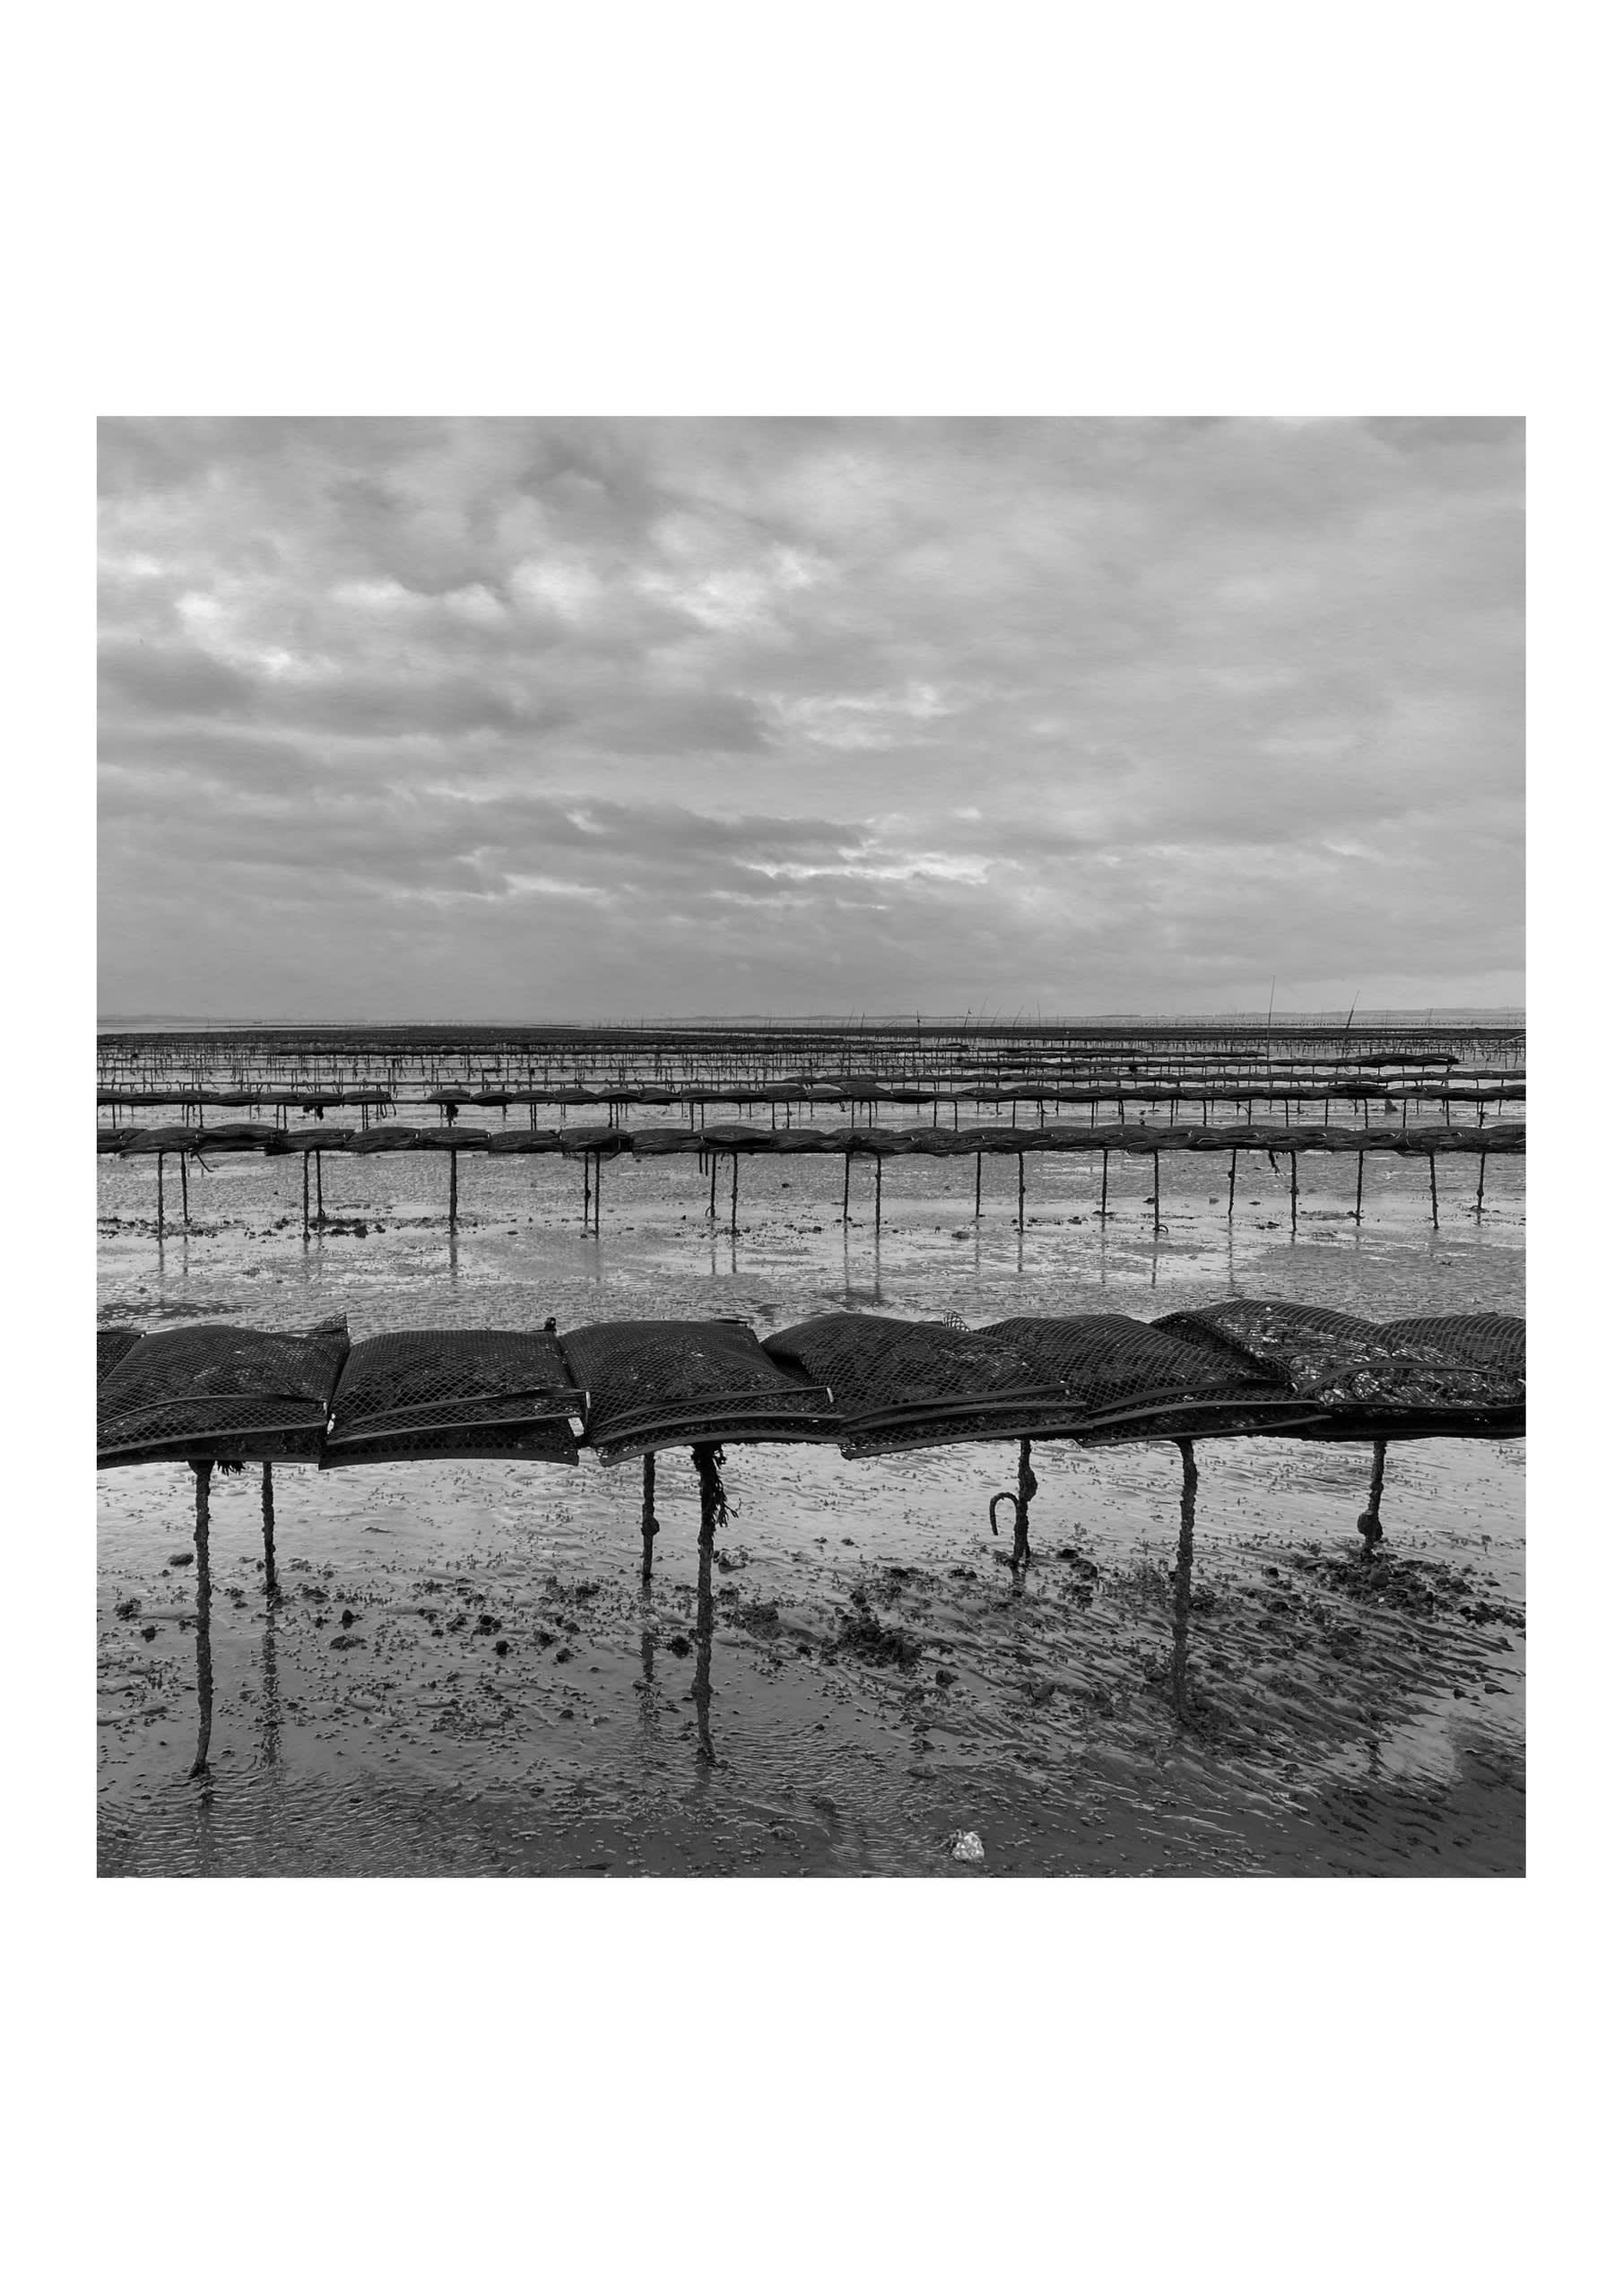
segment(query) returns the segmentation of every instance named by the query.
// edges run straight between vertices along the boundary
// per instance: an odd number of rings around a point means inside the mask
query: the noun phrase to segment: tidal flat
[[[910,1875],[1518,1874],[1523,1869],[1523,1444],[1430,1441],[1392,1445],[1375,1562],[1358,1538],[1369,1448],[1263,1438],[1202,1443],[1190,1671],[1196,1719],[1176,1724],[1167,1683],[1180,1466],[1171,1443],[1036,1446],[1031,1567],[1017,1578],[987,1502],[1014,1483],[1014,1445],[967,1445],[855,1463],[822,1446],[730,1449],[709,1597],[697,1585],[698,1488],[685,1452],[660,1455],[655,1578],[641,1586],[638,1468],[481,1462],[274,1471],[280,1600],[266,1599],[257,1472],[213,1477],[210,1636],[215,1684],[208,1774],[188,1776],[197,1726],[192,1475],[178,1464],[99,1475],[99,1869],[106,1875],[888,1874]],[[1350,1158],[1304,1156],[1295,1237],[1283,1172],[1243,1157],[1233,1224],[1220,1159],[1163,1156],[1159,1234],[1136,1165],[1113,1166],[1109,1218],[1099,1217],[1096,1159],[1029,1158],[1024,1229],[1015,1226],[1012,1168],[988,1158],[978,1222],[963,1165],[890,1161],[875,1230],[872,1165],[858,1164],[846,1226],[838,1158],[744,1158],[735,1235],[689,1158],[604,1165],[599,1233],[583,1233],[580,1166],[551,1158],[462,1158],[458,1228],[448,1230],[442,1155],[324,1159],[325,1225],[304,1240],[297,1161],[233,1156],[189,1175],[190,1228],[157,1234],[152,1160],[99,1160],[100,1319],[155,1328],[201,1319],[294,1328],[343,1311],[356,1339],[386,1329],[738,1315],[762,1335],[834,1306],[905,1317],[1115,1312],[1148,1318],[1240,1293],[1324,1304],[1371,1318],[1523,1307],[1523,1161],[1494,1158],[1479,1220],[1474,1160],[1446,1160],[1434,1231],[1424,1165],[1373,1161],[1356,1225]],[[985,1855],[965,1863],[950,1845],[969,1831]]]

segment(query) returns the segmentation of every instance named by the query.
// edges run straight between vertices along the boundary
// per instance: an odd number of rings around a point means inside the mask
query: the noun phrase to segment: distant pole
[[[1018,1196],[1017,1227],[1023,1232],[1025,1192],[1024,1168],[1024,1152],[1017,1153]]]
[[[303,1171],[302,1175],[303,1187],[302,1205],[303,1218],[303,1235],[307,1240],[309,1233],[309,1149],[303,1151]]]
[[[1355,1224],[1361,1224],[1361,1212],[1364,1181],[1365,1152],[1360,1148],[1357,1157],[1357,1185],[1355,1199]]]
[[[1291,1231],[1295,1234],[1298,1222],[1298,1154],[1294,1149],[1289,1152],[1290,1168]]]
[[[1153,1193],[1153,1232],[1160,1233],[1160,1203],[1159,1161],[1159,1150],[1152,1152]]]
[[[598,1151],[594,1157],[595,1187],[593,1200],[593,1229],[595,1236],[601,1232],[601,1211],[603,1187],[601,1173],[602,1153]]]
[[[739,1153],[735,1148],[732,1157],[731,1194],[731,1212],[730,1232],[736,1237],[738,1231],[737,1213],[739,1183]]]
[[[1228,1203],[1228,1219],[1230,1225],[1233,1222],[1237,1164],[1237,1149],[1231,1150],[1230,1168]]]
[[[160,1151],[157,1161],[158,1193],[158,1236],[161,1242],[164,1232],[164,1154]]]
[[[183,1228],[189,1228],[189,1205],[187,1187],[187,1152],[183,1148],[178,1158],[181,1180],[183,1215]]]
[[[1483,1211],[1483,1198],[1487,1157],[1485,1152],[1479,1157],[1479,1179],[1476,1196],[1476,1216],[1480,1220]]]
[[[1428,1152],[1432,1224],[1435,1231],[1439,1227],[1435,1152]]]
[[[1107,1218],[1109,1151],[1107,1147],[1102,1152],[1101,1197],[1098,1217],[1103,1221]]]
[[[457,1150],[452,1149],[449,1152],[449,1226],[454,1230],[457,1223]],[[319,1157],[317,1162],[319,1169]],[[319,1185],[319,1171],[318,1168],[318,1188]]]

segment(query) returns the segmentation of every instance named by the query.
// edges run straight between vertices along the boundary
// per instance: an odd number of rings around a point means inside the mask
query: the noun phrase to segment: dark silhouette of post
[[[196,1675],[199,1712],[199,1731],[196,1752],[190,1773],[195,1778],[206,1774],[212,1726],[213,1679],[210,1628],[211,1584],[209,1539],[209,1498],[212,1461],[201,1460],[192,1462],[195,1483],[195,1560],[197,1574]]]
[[[648,1453],[643,1457],[643,1501],[641,1525],[643,1545],[642,1578],[644,1585],[651,1581],[653,1571],[653,1543],[660,1527],[655,1509],[655,1454]]]
[[[1384,1489],[1384,1467],[1387,1445],[1385,1439],[1376,1439],[1373,1447],[1373,1462],[1367,1509],[1358,1516],[1357,1526],[1365,1542],[1365,1560],[1372,1560],[1376,1545],[1384,1539],[1384,1528],[1380,1518],[1380,1508]]]
[[[1191,1721],[1186,1674],[1188,1626],[1191,1609],[1195,1503],[1198,1478],[1193,1441],[1176,1438],[1183,1469],[1178,1543],[1174,1575],[1174,1630],[1171,1675],[1174,1709],[1180,1724]]]
[[[277,1591],[274,1539],[274,1512],[272,1463],[267,1459],[262,1464],[262,1520],[266,1593],[269,1599],[274,1600]]]

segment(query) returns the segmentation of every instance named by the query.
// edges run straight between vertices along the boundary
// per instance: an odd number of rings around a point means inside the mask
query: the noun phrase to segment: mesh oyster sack
[[[97,1378],[99,1386],[117,1366],[129,1351],[143,1335],[139,1328],[125,1326],[108,1326],[97,1330]]]
[[[348,1153],[363,1156],[413,1149],[419,1137],[417,1128],[399,1124],[372,1126],[366,1131],[354,1134],[348,1144]]]
[[[768,1339],[768,1352],[829,1384],[839,1412],[842,1450],[850,1457],[959,1441],[1026,1438],[1125,1440],[1171,1433],[1212,1434],[1306,1424],[1318,1415],[1302,1406],[1280,1376],[1236,1360],[1230,1350],[1177,1339],[1125,1317],[1014,1318],[976,1330],[944,1322],[911,1323],[894,1318],[833,1313]]]
[[[130,1134],[119,1152],[124,1155],[168,1153],[182,1152],[201,1145],[203,1135],[200,1127],[172,1126],[135,1129]]]
[[[1248,1433],[1305,1428],[1317,1420],[1317,1408],[1306,1407],[1275,1366],[1248,1359],[1202,1333],[1178,1332],[1111,1313],[1088,1317],[1011,1318],[988,1328],[1015,1347],[1068,1398],[1067,1432],[1089,1443]]]
[[[608,1459],[677,1446],[729,1443],[834,1440],[838,1430],[828,1387],[795,1377],[768,1355],[747,1325],[734,1319],[690,1322],[627,1322],[587,1326],[563,1335],[562,1345],[573,1379],[588,1393],[586,1439]]]
[[[1525,1380],[1526,1326],[1523,1318],[1496,1312],[1470,1315],[1428,1316],[1384,1324],[1381,1328],[1386,1342],[1396,1346],[1416,1345],[1438,1350],[1458,1361],[1497,1371],[1520,1383]]]
[[[104,1466],[151,1460],[314,1459],[322,1449],[332,1397],[350,1348],[346,1325],[339,1318],[308,1331],[274,1333],[223,1325],[197,1325],[143,1336],[100,1384],[98,1393],[98,1460]]]
[[[1159,1327],[1182,1335],[1201,1332],[1254,1363],[1283,1373],[1295,1395],[1316,1406],[1325,1418],[1313,1433],[1321,1438],[1444,1434],[1509,1435],[1522,1431],[1525,1400],[1523,1380],[1514,1372],[1472,1359],[1455,1334],[1445,1345],[1413,1335],[1414,1325],[1384,1327],[1335,1310],[1277,1301],[1236,1300],[1163,1318]]]
[[[972,1332],[960,1325],[833,1312],[768,1336],[763,1346],[774,1361],[832,1391],[842,1453],[850,1457],[965,1440],[991,1439],[1070,1428],[1070,1405],[1063,1390],[1034,1364],[1018,1343],[994,1330]]]
[[[584,1424],[585,1397],[577,1390],[557,1337],[551,1331],[418,1330],[378,1335],[352,1347],[333,1398],[331,1427],[321,1461],[323,1467],[425,1457],[524,1458],[574,1465]]]

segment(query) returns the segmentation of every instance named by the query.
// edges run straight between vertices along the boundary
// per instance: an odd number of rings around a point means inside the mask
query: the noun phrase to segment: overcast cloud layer
[[[1280,1006],[1520,1003],[1522,982],[1523,437],[1515,422],[181,421],[102,425],[100,995],[102,1011],[328,1019],[582,1018],[728,1012],[1193,1011],[1257,1005],[1276,975]]]

